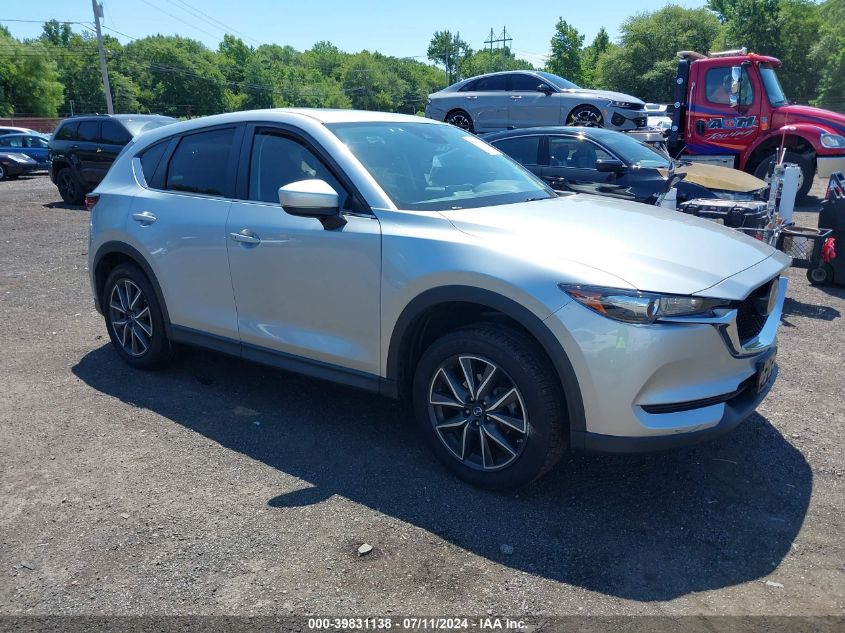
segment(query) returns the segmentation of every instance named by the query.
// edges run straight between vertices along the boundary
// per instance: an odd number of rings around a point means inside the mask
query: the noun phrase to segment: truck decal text
[[[714,118],[709,120],[707,124],[708,129],[734,129],[753,128],[757,126],[757,116],[742,116],[744,117]]]

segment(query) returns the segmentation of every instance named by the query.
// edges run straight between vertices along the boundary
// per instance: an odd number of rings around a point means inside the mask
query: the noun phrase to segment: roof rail
[[[679,51],[677,54],[680,59],[686,59],[697,60],[706,59],[706,55],[693,51]]]

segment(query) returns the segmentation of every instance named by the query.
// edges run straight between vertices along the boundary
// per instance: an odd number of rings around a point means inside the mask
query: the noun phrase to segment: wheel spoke
[[[482,432],[485,436],[493,441],[512,456],[516,456],[516,450],[512,448],[507,440],[495,426],[491,425],[481,426]]]
[[[437,406],[443,406],[457,408],[464,408],[465,404],[442,394],[436,393],[431,393],[429,399],[430,404]]]
[[[464,376],[468,391],[469,399],[474,400],[476,399],[475,388],[475,378],[473,372],[472,364],[473,358],[466,356],[459,357],[459,362]]]
[[[121,344],[124,349],[128,348],[127,347],[127,337],[129,326],[125,321],[121,331]]]
[[[437,424],[436,426],[437,430],[452,429],[468,423],[469,420],[464,416],[460,415],[453,418]]]
[[[136,323],[143,331],[148,337],[152,337],[152,324],[150,312],[149,307],[145,307],[136,317]]]
[[[487,436],[484,432],[481,427],[478,427],[478,432],[480,447],[481,447],[482,463],[485,468],[489,468],[494,465],[490,448],[487,438]]]
[[[449,371],[442,367],[441,367],[439,371],[457,401],[465,404],[467,400],[467,394],[465,390],[461,388],[459,384]]]
[[[488,363],[486,373],[482,378],[482,381],[477,390],[476,395],[476,399],[482,399],[492,383],[492,379],[497,372],[497,366]]]
[[[126,295],[126,289],[124,285],[119,284],[115,286],[118,295],[118,299],[123,309],[124,313],[128,311],[128,298]]]
[[[115,310],[123,314],[126,314],[126,310],[121,306],[113,301],[110,304],[110,308]]]
[[[491,419],[512,429],[520,433],[525,434],[526,430],[525,420],[521,418],[518,418],[498,413],[488,411],[487,415]]]
[[[136,352],[139,354],[142,354],[146,352],[149,346],[149,340],[144,332],[139,328],[132,327],[132,333],[134,338],[140,346],[140,352]],[[134,344],[133,346],[133,352],[134,350]]]
[[[137,301],[143,296],[139,288],[135,287],[135,293],[129,304],[129,309],[134,311]]]
[[[512,398],[517,397],[517,391],[515,387],[511,387],[510,389],[500,396],[495,401],[488,405],[487,410],[489,414],[496,411],[504,405],[509,403]]]

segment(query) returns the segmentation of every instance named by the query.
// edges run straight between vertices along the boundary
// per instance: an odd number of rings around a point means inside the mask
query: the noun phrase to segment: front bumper
[[[761,366],[776,351],[776,337],[786,289],[786,278],[780,278],[775,306],[759,334],[742,346],[736,339],[728,317],[705,322],[683,321],[641,325],[626,324],[603,317],[576,302],[569,303],[547,319],[546,323],[561,344],[575,371],[584,407],[584,423],[579,429],[577,421],[570,430],[572,447],[577,448],[621,452],[652,450],[695,443],[731,430],[751,414],[769,391],[774,377],[758,393],[755,379]]]
[[[604,109],[605,126],[617,130],[633,130],[647,127],[648,121],[647,111],[643,109],[642,110],[626,109],[614,107],[608,107]]]
[[[826,181],[834,172],[840,172],[845,173],[845,155],[839,156],[817,156],[817,177]]]
[[[14,161],[10,161],[7,163],[3,163],[4,169],[9,176],[18,176],[28,174],[36,171],[38,167],[36,163],[19,163]]]

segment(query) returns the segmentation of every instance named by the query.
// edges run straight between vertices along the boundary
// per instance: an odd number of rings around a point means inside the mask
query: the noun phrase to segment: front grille
[[[738,305],[736,322],[738,335],[740,343],[744,344],[758,335],[764,327],[768,317],[765,311],[772,284],[775,280],[756,289],[744,300]]]
[[[638,128],[645,127],[646,127],[647,123],[647,117],[636,117],[634,120],[635,124]]]

